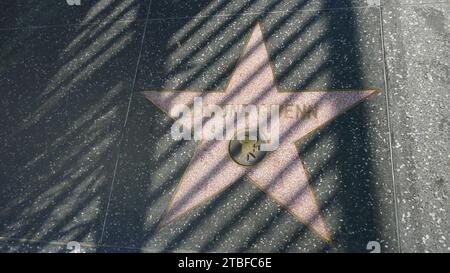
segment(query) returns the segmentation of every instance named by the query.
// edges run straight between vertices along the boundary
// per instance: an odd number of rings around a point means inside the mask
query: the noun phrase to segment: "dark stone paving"
[[[2,237],[23,238],[39,240],[63,240],[67,238],[85,241],[96,241],[100,238],[102,225],[105,214],[120,136],[127,110],[128,100],[132,87],[143,27],[130,21],[125,23],[119,22],[108,25],[73,26],[0,31],[2,37],[1,52],[0,85],[2,89],[1,104],[1,156],[0,169],[2,185],[0,189],[1,218],[0,233]]]
[[[258,14],[270,12],[294,12],[298,10],[338,9],[342,8],[361,7],[365,7],[373,5],[380,2],[377,0],[370,1],[362,0],[348,0],[340,1],[318,0],[253,0],[231,1],[211,0],[213,1],[195,0],[189,1],[167,0],[159,0],[152,4],[150,18],[163,18],[198,17],[203,17],[219,15],[252,14]]]
[[[386,120],[385,94],[381,93],[322,130],[321,136],[310,140],[302,149],[310,153],[303,159],[311,164],[309,171],[324,208],[323,213],[332,230],[334,243],[331,248],[322,242],[260,192],[245,181],[241,181],[222,195],[183,219],[156,233],[157,221],[163,212],[184,168],[171,167],[177,160],[181,166],[187,165],[194,149],[193,144],[176,148],[179,144],[170,140],[170,120],[154,117],[162,113],[147,102],[137,93],[129,117],[129,126],[124,141],[123,153],[127,157],[120,160],[111,206],[108,213],[113,215],[106,227],[106,243],[120,245],[127,242],[145,243],[144,247],[153,246],[166,250],[185,248],[203,251],[364,251],[368,241],[375,240],[382,241],[385,250],[396,251],[395,223],[393,210],[392,185],[389,162],[388,131]],[[259,21],[263,28],[279,85],[283,89],[354,89],[372,87],[383,89],[383,67],[378,8],[369,8],[365,10],[335,10],[294,12],[259,15],[225,16],[210,18],[197,29],[198,35],[182,36],[178,30],[190,23],[190,19],[177,19],[166,21],[152,21],[148,26],[135,92],[152,89],[209,90],[223,89],[254,23]],[[156,166],[142,166],[151,156],[152,143],[157,143],[151,160]],[[148,223],[140,221],[142,226],[133,224],[145,213],[149,219]],[[135,177],[145,175],[137,190]],[[135,192],[146,194],[135,201]],[[140,141],[146,134],[148,143],[144,144]],[[335,150],[331,151],[333,141],[337,141]],[[168,51],[164,44],[174,45]],[[163,75],[164,67],[168,67],[169,72]],[[299,61],[287,63],[287,58]],[[163,139],[158,132],[166,132]],[[129,236],[140,236],[130,241]],[[356,33],[349,33],[348,29],[354,29]],[[358,46],[354,41],[360,36]],[[143,157],[147,160],[134,160]],[[172,156],[166,159],[162,155]]]
[[[205,21],[201,18],[150,21],[142,56],[142,65],[138,73],[136,91],[155,89],[199,90],[216,90],[223,89],[243,49],[244,44],[257,21],[261,23],[279,87],[287,90],[358,89],[370,87],[383,89],[383,70],[379,21],[379,12],[377,8],[367,8],[363,10],[328,10],[249,15],[210,17]]]
[[[55,4],[19,0],[0,4],[0,50],[1,125],[0,252],[67,252],[66,242],[79,241],[86,252],[223,251],[262,252],[365,252],[368,241],[378,241],[385,252],[449,252],[448,198],[449,192],[449,78],[449,5],[446,1],[384,0],[367,0],[153,1],[148,10],[149,1],[82,1],[81,7],[67,6],[62,0]],[[196,142],[174,142],[170,135],[171,120],[139,92],[153,89],[208,90],[223,88],[255,22],[261,23],[279,87],[283,89],[360,89],[372,87],[383,90],[346,113],[299,144],[298,150],[304,161],[333,241],[328,245],[245,179],[241,179],[217,197],[164,228],[158,229],[157,224],[196,147]]]
[[[33,27],[53,25],[84,24],[97,24],[99,23],[106,24],[119,21],[131,21],[144,20],[145,22],[149,4],[149,0],[126,0],[122,1],[106,0],[91,1],[81,0],[81,6],[74,5],[69,6],[65,0],[57,1],[11,0],[13,1],[3,1],[0,4],[0,28],[12,28]],[[76,2],[76,0],[66,0],[70,2]]]

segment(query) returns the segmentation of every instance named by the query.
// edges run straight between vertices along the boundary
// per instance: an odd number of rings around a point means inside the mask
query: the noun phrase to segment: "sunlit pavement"
[[[64,1],[38,1],[17,0],[0,2],[0,87],[1,91],[0,172],[0,252],[68,252],[67,242],[80,242],[83,252],[368,252],[367,245],[374,240],[383,252],[450,252],[449,186],[450,176],[450,51],[450,0],[245,0],[180,1],[174,0],[117,0],[81,1],[81,5],[70,6]],[[161,222],[199,143],[194,141],[174,141],[170,134],[173,121],[142,93],[150,90],[203,91],[224,90],[257,23],[261,29],[278,89],[300,92],[347,90],[379,90],[297,143],[297,152],[303,163],[329,238],[318,235],[307,221],[299,221],[288,209],[243,175],[218,194],[165,225]],[[229,163],[212,156],[218,173]]]

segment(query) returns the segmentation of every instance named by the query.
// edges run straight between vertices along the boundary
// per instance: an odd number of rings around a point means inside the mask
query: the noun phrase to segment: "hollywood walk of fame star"
[[[203,93],[170,91],[145,91],[144,96],[169,115],[177,104],[192,105],[195,97],[201,96],[205,105],[243,104],[254,105],[312,105],[314,109],[314,116],[304,113],[295,119],[286,115],[280,115],[280,141],[278,149],[267,154],[263,160],[252,166],[245,166],[238,164],[229,157],[229,140],[215,140],[201,141],[189,165],[183,175],[168,207],[161,220],[161,224],[168,224],[188,211],[204,203],[220,193],[241,177],[245,176],[297,219],[306,225],[324,240],[330,242],[330,235],[324,221],[320,214],[313,190],[309,185],[307,173],[294,143],[323,126],[362,100],[375,93],[377,90],[349,91],[334,91],[280,92],[277,87],[259,22],[254,28],[234,71],[229,80],[224,92],[207,92]]]

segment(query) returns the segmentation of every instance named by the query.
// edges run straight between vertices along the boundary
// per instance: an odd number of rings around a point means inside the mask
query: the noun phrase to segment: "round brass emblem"
[[[257,140],[250,139],[250,132],[248,129],[245,133],[245,139],[241,140],[236,139],[236,134],[234,139],[230,140],[229,145],[229,152],[231,159],[240,165],[247,166],[254,166],[263,160],[267,153],[266,151],[261,151],[261,146],[262,142],[259,135],[257,133]]]

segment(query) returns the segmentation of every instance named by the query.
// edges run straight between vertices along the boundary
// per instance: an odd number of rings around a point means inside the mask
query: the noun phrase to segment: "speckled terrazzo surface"
[[[449,198],[450,192],[450,55],[450,2],[445,0],[248,0],[222,1],[130,0],[126,1],[100,0],[69,7],[62,0],[55,4],[17,0],[0,3],[0,114],[0,252],[68,252],[67,241],[78,241],[85,252],[365,252],[368,241],[379,241],[382,252],[450,252]],[[332,242],[327,242],[276,202],[245,176],[239,177],[218,195],[161,228],[160,222],[199,143],[194,141],[174,141],[169,133],[173,120],[141,93],[150,90],[202,91],[223,90],[257,22],[261,29],[278,89],[299,91],[380,90],[297,143],[293,150],[301,157],[322,218]]]

